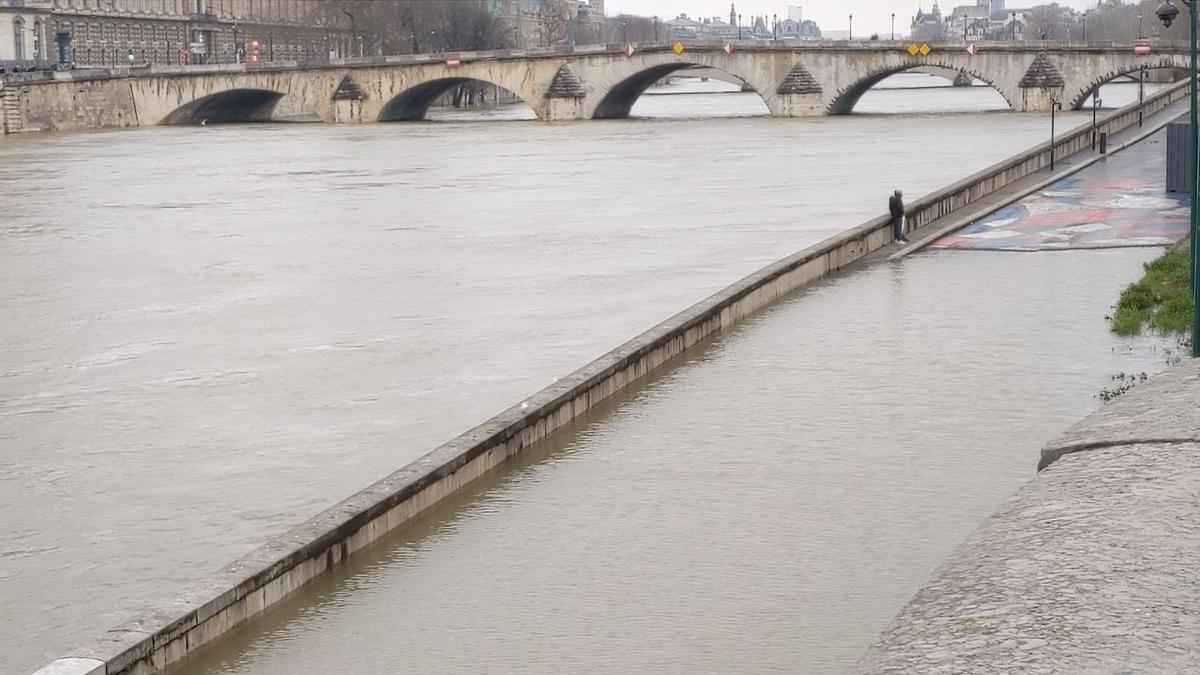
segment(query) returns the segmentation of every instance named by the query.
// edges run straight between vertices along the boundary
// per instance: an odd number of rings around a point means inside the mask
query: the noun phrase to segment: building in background
[[[804,20],[796,21],[789,16],[789,18],[780,22],[779,27],[779,39],[798,39],[813,40],[822,38],[822,33],[817,23],[811,20]]]
[[[737,39],[739,35],[739,28],[736,24],[737,16],[735,12],[730,23],[718,17],[695,20],[684,14],[664,22],[669,39]],[[798,7],[789,7],[789,17],[778,22],[778,39],[820,39],[822,35],[819,26],[813,21],[793,18],[802,15]],[[743,25],[740,32],[742,39],[770,39],[775,37],[775,29],[772,17],[760,16],[758,17],[743,17]]]
[[[739,26],[732,22],[727,22],[718,17],[702,21],[700,37],[705,38],[729,40],[738,39],[741,32],[744,35],[745,31],[739,30]]]
[[[1031,9],[1007,8],[1004,0],[976,0],[976,4],[956,6],[945,20],[945,39],[981,40],[1071,39],[1076,29],[1081,23],[1081,14],[1071,9],[1054,4],[1041,6]]]
[[[336,4],[319,0],[0,0],[0,34],[0,61],[57,60],[56,33],[70,36],[71,60],[79,66],[104,66],[138,64],[225,63],[246,60],[250,55],[247,46],[257,42],[260,60],[310,60],[353,55],[355,51],[348,18]],[[23,40],[15,40],[18,25],[24,29]]]
[[[47,59],[46,41],[47,35],[46,25],[49,15],[48,7],[43,3],[15,0],[0,0],[0,70],[20,64],[27,66]]]
[[[939,6],[935,0],[930,12],[925,12],[919,7],[917,13],[911,23],[910,35],[913,40],[927,42],[939,41],[945,39],[946,32]]]
[[[992,29],[991,18],[990,0],[980,0],[974,5],[964,5],[954,7],[950,15],[945,18],[947,35],[951,40],[960,37],[969,40],[979,40],[987,38]],[[1001,7],[1004,2],[1000,1]]]
[[[685,14],[681,14],[677,17],[666,21],[665,24],[669,39],[694,39],[699,37],[703,28],[703,22],[692,19]]]

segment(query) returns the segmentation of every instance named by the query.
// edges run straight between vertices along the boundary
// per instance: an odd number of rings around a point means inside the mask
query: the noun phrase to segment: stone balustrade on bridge
[[[546,121],[627,117],[639,96],[656,81],[690,68],[719,71],[761,96],[772,116],[793,117],[848,113],[867,90],[890,75],[910,70],[963,73],[994,87],[1015,111],[1046,111],[1058,100],[1064,107],[1079,108],[1101,84],[1145,69],[1186,69],[1186,45],[1156,42],[1148,55],[1134,54],[1134,44],[1059,42],[974,43],[971,51],[964,43],[932,44],[924,56],[907,42],[868,41],[864,42],[746,43],[692,42],[678,50],[669,44],[641,45],[628,50],[615,45],[561,49],[516,50],[358,58],[312,63],[243,64],[45,73],[8,77],[8,87],[18,89],[21,128],[42,130],[170,124],[268,121],[272,119],[307,119],[338,123],[421,120],[439,96],[467,81],[482,81],[511,91]]]

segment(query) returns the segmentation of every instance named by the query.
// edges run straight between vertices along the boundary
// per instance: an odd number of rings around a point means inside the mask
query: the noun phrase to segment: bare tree
[[[321,5],[330,16],[338,16],[343,25],[348,25],[355,41],[361,41],[363,55],[399,54],[425,52],[494,49],[509,46],[508,38],[511,34],[501,18],[488,11],[488,5],[477,0],[329,0]]]
[[[1069,40],[1073,35],[1076,24],[1072,11],[1055,3],[1047,5],[1035,6],[1028,11],[1030,24],[1028,29],[1032,38],[1045,40]]]
[[[1188,37],[1187,21],[1177,21],[1169,28],[1164,28],[1156,17],[1155,12],[1160,0],[1143,0],[1139,2],[1126,4],[1120,0],[1100,0],[1099,4],[1087,13],[1087,37],[1091,40],[1129,41],[1140,37],[1187,41]]]
[[[647,43],[655,41],[656,27],[662,32],[663,28],[657,26],[652,18],[641,16],[623,14],[607,20],[607,42],[612,43],[630,42],[637,43]]]
[[[561,45],[567,42],[576,19],[577,13],[577,5],[569,0],[552,0],[544,5],[535,16],[535,32],[537,36],[538,46],[549,47]]]

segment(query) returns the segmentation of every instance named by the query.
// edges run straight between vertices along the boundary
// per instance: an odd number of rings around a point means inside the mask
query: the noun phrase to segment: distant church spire
[[[730,20],[730,25],[737,25],[737,16],[736,11],[735,4],[731,3]]]

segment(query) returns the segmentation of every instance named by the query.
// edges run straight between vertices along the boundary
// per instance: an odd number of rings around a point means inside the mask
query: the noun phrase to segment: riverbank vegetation
[[[1122,293],[1115,311],[1111,318],[1112,331],[1125,336],[1149,333],[1184,336],[1190,332],[1194,311],[1190,289],[1190,276],[1189,253],[1186,248],[1177,248],[1146,264],[1143,278],[1127,287]]]

